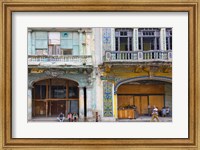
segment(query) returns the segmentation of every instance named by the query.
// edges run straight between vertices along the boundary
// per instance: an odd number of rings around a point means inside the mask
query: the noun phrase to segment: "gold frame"
[[[200,59],[199,55],[200,51],[198,43],[200,43],[200,30],[199,32],[200,24],[198,20],[200,17],[200,0],[143,0],[139,1],[135,0],[108,0],[110,1],[103,0],[99,1],[87,0],[44,0],[42,3],[41,0],[2,0],[0,3],[0,7],[1,11],[0,16],[1,20],[0,25],[0,33],[2,33],[0,37],[0,72],[1,76],[0,81],[0,117],[1,121],[0,128],[0,149],[41,149],[45,148],[56,149],[92,149],[97,147],[103,149],[141,149],[145,150],[158,148],[163,149],[196,149],[200,149],[199,142],[200,144],[200,119],[199,108],[200,110],[199,101],[199,69]],[[11,86],[12,82],[11,69],[12,65],[11,60],[11,50],[12,46],[11,40],[12,12],[16,12],[19,11],[31,11],[35,12],[40,11],[50,11],[54,12],[65,11],[133,11],[143,12],[145,11],[156,12],[162,11],[169,12],[177,12],[181,11],[188,12],[189,18],[189,80],[189,130],[189,138],[185,139],[15,139],[11,137],[12,126],[11,125],[11,107],[12,91]]]

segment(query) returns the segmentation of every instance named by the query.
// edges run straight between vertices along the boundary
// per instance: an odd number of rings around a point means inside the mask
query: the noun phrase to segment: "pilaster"
[[[83,30],[78,30],[79,36],[79,54],[82,55],[83,55],[83,44],[82,46],[83,42]]]
[[[83,119],[84,117],[84,94],[83,87],[79,87],[79,118]]]
[[[28,90],[27,94],[28,92],[28,99],[27,97],[28,101],[27,103],[28,107],[27,105],[28,109],[28,113],[27,111],[28,115],[28,120],[29,122],[32,118],[32,87],[29,87]]]
[[[31,55],[32,53],[32,39],[31,38],[32,30],[28,29],[28,46],[27,44],[28,50],[28,55]]]
[[[133,44],[132,42],[133,47],[133,51],[138,51],[139,47],[139,43],[138,40],[139,42],[138,37],[138,28],[134,28],[133,31],[133,41],[132,39]]]
[[[166,28],[161,28],[160,33],[160,49],[162,50],[166,50]]]

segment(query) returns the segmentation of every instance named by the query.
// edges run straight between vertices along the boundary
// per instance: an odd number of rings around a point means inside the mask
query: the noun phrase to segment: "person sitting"
[[[164,106],[162,109],[162,117],[166,117],[166,108]]]
[[[67,118],[70,123],[72,120],[73,120],[71,112],[70,114],[69,112]]]
[[[63,113],[62,112],[58,115],[57,120],[60,120],[58,121],[63,122],[65,118]]]
[[[166,107],[166,116],[169,117],[170,115],[170,108],[168,107]]]
[[[78,116],[76,112],[74,112],[73,115],[73,121],[75,121],[76,122],[78,118]]]

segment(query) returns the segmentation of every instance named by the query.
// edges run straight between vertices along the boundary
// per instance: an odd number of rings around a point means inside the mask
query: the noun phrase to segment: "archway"
[[[55,116],[62,112],[66,114],[70,112],[72,113],[77,112],[75,113],[79,114],[79,92],[78,83],[74,81],[66,79],[52,78],[48,79],[39,80],[33,84],[32,95],[32,116],[35,117],[40,117],[44,116],[48,117]]]
[[[120,83],[115,87],[117,96],[117,114],[118,118],[135,118],[135,116],[131,115],[130,111],[123,111],[125,110],[129,110],[133,108],[136,109],[137,110],[131,113],[136,113],[133,115],[150,115],[151,112],[154,105],[155,106],[159,108],[160,112],[163,107],[170,107],[171,110],[172,108],[172,85],[169,78],[161,81],[162,80],[151,79],[147,78],[142,80],[141,78],[137,78],[140,80],[134,79],[127,79],[127,80]]]

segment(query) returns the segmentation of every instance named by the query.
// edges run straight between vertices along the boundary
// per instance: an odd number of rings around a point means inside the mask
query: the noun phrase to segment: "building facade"
[[[165,106],[169,106],[172,111],[172,28],[52,28],[32,28],[28,30],[28,68],[29,72],[28,77],[29,86],[28,91],[28,121],[35,117],[50,117],[55,116],[61,112],[73,112],[78,113],[80,118],[94,118],[97,111],[103,121],[114,121],[120,117],[119,110],[129,107],[136,106],[139,115],[146,115],[148,111],[147,107],[155,105],[160,109]]]

